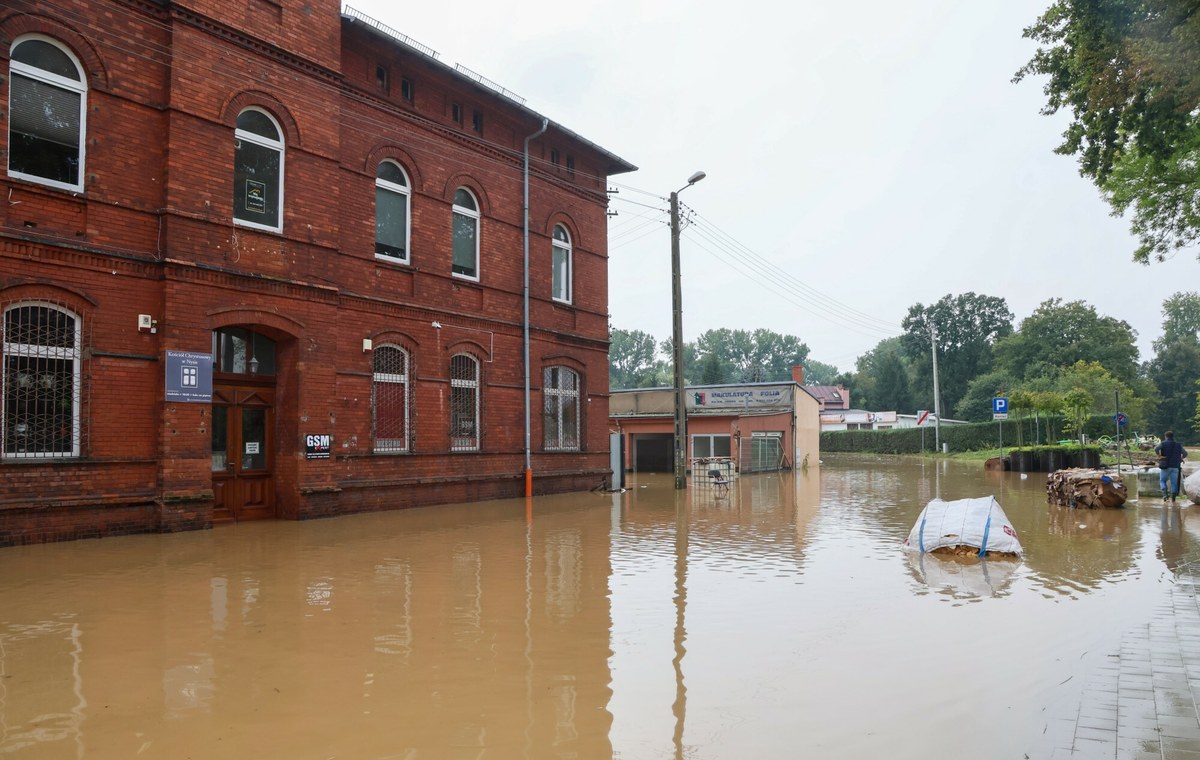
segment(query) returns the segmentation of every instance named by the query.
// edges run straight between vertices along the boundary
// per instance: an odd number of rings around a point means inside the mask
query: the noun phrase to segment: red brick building
[[[138,532],[205,528],[217,522],[264,518],[301,518],[524,494],[528,464],[536,494],[592,487],[608,472],[606,177],[635,167],[527,108],[513,95],[384,26],[328,0],[106,0],[15,1],[0,8],[0,90],[5,201],[0,219],[0,312],[3,316],[3,403],[0,409],[0,545]]]

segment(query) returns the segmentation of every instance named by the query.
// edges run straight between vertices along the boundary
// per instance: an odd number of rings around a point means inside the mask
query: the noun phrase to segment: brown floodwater
[[[1084,675],[1113,651],[1123,630],[1147,621],[1179,571],[1200,558],[1200,510],[1170,508],[1150,496],[1124,510],[1076,511],[1046,504],[1043,475],[983,472],[981,465],[830,457],[818,471],[742,476],[727,495],[698,485],[679,495],[669,475],[635,476],[624,494],[591,493],[437,507],[315,521],[250,523],[194,533],[129,537],[0,549],[0,755],[28,758],[782,758],[1023,757],[1056,707],[1078,701]],[[1022,561],[954,561],[907,556],[900,545],[928,499],[996,495],[1026,548]]]

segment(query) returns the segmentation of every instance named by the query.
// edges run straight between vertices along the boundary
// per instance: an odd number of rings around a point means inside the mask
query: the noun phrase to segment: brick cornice
[[[190,9],[171,4],[169,12],[172,19],[179,22],[221,38],[227,42],[255,52],[287,66],[299,69],[311,75],[336,83],[341,82],[342,78],[340,73],[305,58],[300,57],[273,44],[247,34],[243,31],[220,22]]]

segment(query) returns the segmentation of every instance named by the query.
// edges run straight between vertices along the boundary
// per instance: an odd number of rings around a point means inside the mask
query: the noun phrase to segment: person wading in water
[[[1155,453],[1159,456],[1160,484],[1164,500],[1175,502],[1179,492],[1182,460],[1187,457],[1187,452],[1182,445],[1175,441],[1173,431],[1167,431],[1164,435],[1164,439],[1155,449]]]

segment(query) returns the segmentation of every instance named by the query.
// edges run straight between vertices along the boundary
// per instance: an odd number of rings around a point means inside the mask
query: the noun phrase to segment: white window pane
[[[477,220],[464,214],[453,213],[453,251],[452,272],[472,277],[477,276]]]
[[[407,234],[408,200],[407,196],[381,188],[376,189],[376,253],[402,260],[407,260]]]
[[[10,80],[9,167],[11,171],[72,185],[79,185],[81,104],[82,94],[24,77],[14,73]]]
[[[235,217],[240,220],[273,228],[279,228],[280,160],[282,155],[278,149],[256,144],[244,139],[239,139],[236,146],[234,187],[235,195]]]

